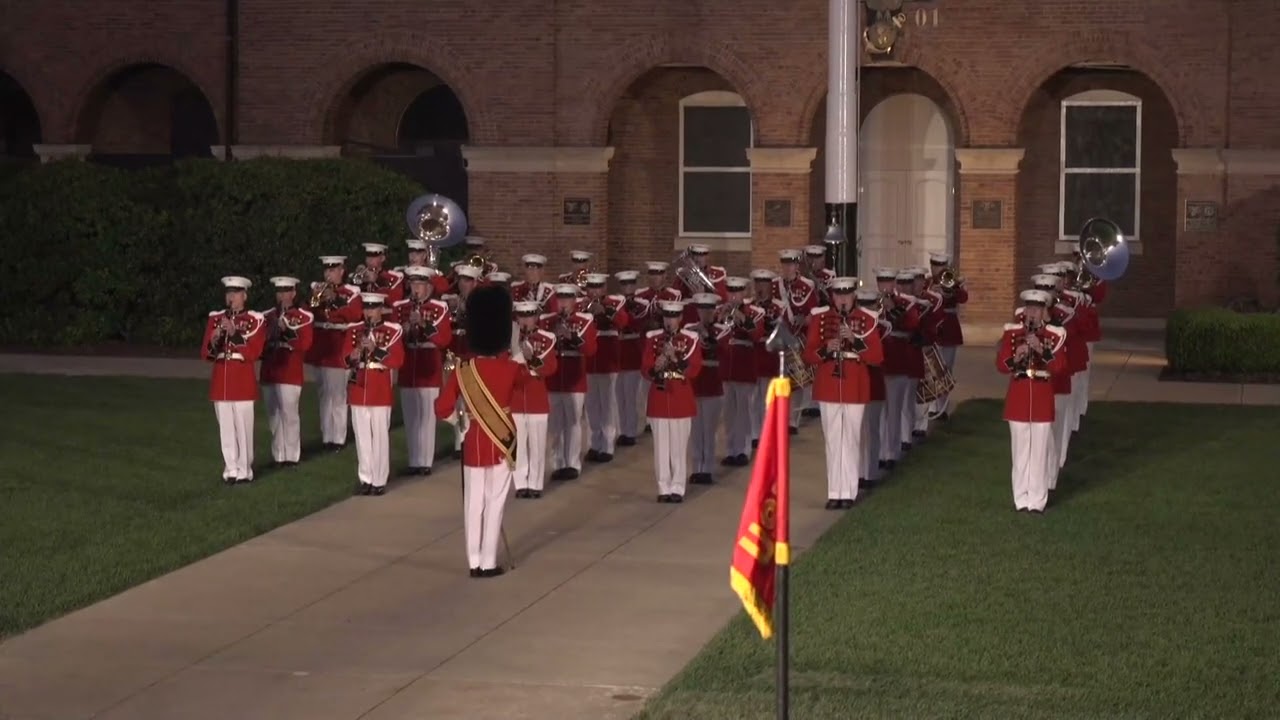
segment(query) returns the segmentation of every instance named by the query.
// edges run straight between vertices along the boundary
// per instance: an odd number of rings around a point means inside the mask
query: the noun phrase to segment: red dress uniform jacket
[[[1005,401],[1004,419],[1011,422],[1038,423],[1050,423],[1054,420],[1055,408],[1055,396],[1053,378],[1060,373],[1064,374],[1065,356],[1061,351],[1067,335],[1060,327],[1044,326],[1036,332],[1046,351],[1028,366],[1028,372],[1019,372],[1013,359],[1016,346],[1025,340],[1028,331],[1023,324],[1006,324],[998,348],[995,365],[998,371],[1011,377]]]
[[[1075,318],[1075,326],[1074,330],[1079,340],[1085,343],[1087,348],[1087,343],[1096,342],[1100,337],[1100,330],[1096,308],[1088,294],[1080,291],[1068,290],[1063,292],[1063,300],[1072,307]]]
[[[304,385],[304,357],[314,341],[314,315],[306,309],[292,307],[284,312],[285,328],[280,328],[279,308],[272,308],[263,314],[267,336],[260,369],[261,384]]]
[[[783,300],[789,298],[789,315],[790,329],[800,337],[804,337],[805,329],[812,309],[820,305],[818,297],[817,284],[801,275],[788,282],[780,278],[774,283],[774,297]]]
[[[1079,330],[1080,318],[1075,313],[1073,308],[1064,303],[1058,303],[1054,308],[1051,314],[1052,319],[1051,324],[1055,324],[1065,329],[1067,333],[1065,348],[1066,356],[1066,367],[1068,374],[1073,375],[1086,371],[1088,367],[1088,349]]]
[[[886,402],[886,389],[883,359],[879,364],[868,366],[870,388],[869,402]],[[877,327],[877,334],[881,339],[882,353],[888,347],[887,340],[893,326],[879,313],[873,313],[878,316]]]
[[[647,331],[653,309],[651,302],[637,294],[625,297],[625,307],[629,320],[627,327],[620,330],[619,341],[621,357],[619,372],[636,372],[640,370],[644,344],[644,335]]]
[[[698,336],[702,359],[700,371],[693,380],[693,390],[695,398],[723,396],[723,378],[721,374],[721,358],[728,347],[728,341],[732,327],[726,324],[714,323],[707,324],[699,322],[686,325],[683,329]]]
[[[555,335],[560,322],[566,322],[573,333],[568,340],[557,339],[556,351],[558,356],[556,371],[547,377],[546,385],[550,393],[585,393],[587,389],[586,370],[587,359],[597,351],[597,329],[591,314],[574,311],[565,317],[556,312],[540,316],[540,327]]]
[[[697,334],[686,330],[670,335],[661,329],[647,332],[641,372],[650,382],[647,404],[647,417],[653,419],[678,419],[695,417],[697,410],[693,385],[702,368],[702,354]],[[654,371],[657,359],[669,343],[675,343],[677,361],[673,367],[684,375],[683,379],[673,378],[656,381]]]
[[[923,378],[924,373],[923,356],[920,347],[913,344],[913,339],[922,329],[921,305],[913,296],[902,294],[893,294],[892,301],[899,309],[899,313],[889,312],[885,316],[892,327],[884,343],[885,359],[883,365],[885,375],[905,376],[913,378]]]
[[[375,277],[361,288],[362,292],[382,294],[386,296],[385,303],[384,315],[393,314],[392,305],[405,298],[405,286],[403,274],[394,270],[383,269],[379,271]]]
[[[732,323],[730,331],[724,342],[724,347],[720,355],[720,378],[724,382],[756,384],[758,377],[756,354],[756,346],[764,337],[766,314],[765,310],[754,304],[745,301],[739,308],[746,319],[746,323]]]
[[[762,329],[756,339],[755,350],[755,365],[758,378],[772,378],[778,376],[778,355],[766,349],[766,340],[778,322],[788,322],[789,315],[786,303],[780,299],[775,297],[765,302],[754,301],[756,307],[760,308],[763,315]]]
[[[391,371],[402,367],[405,357],[402,327],[395,323],[385,321],[374,325],[370,330],[364,322],[355,324],[344,334],[343,357],[347,358],[361,343],[368,333],[372,333],[375,346],[367,361],[348,362],[348,366],[355,370],[354,381],[348,383],[348,404],[354,406],[379,407],[390,407],[393,403],[393,396]]]
[[[306,356],[306,363],[314,366],[333,368],[345,368],[346,364],[342,349],[343,338],[347,328],[353,323],[361,321],[362,315],[362,304],[359,287],[353,285],[340,285],[335,292],[335,299],[330,303],[324,304],[314,310],[314,332],[312,345]],[[311,291],[316,292],[324,283],[313,283]]]
[[[472,359],[481,379],[500,408],[509,409],[521,373],[528,374],[526,367],[512,359],[508,352],[495,357],[479,357]],[[462,444],[463,464],[468,467],[491,467],[505,462],[505,457],[479,425],[472,419],[467,427]],[[445,419],[452,415],[461,396],[456,373],[451,373],[435,403],[435,412],[438,418]]]
[[[646,322],[636,328],[643,334],[655,329],[661,329],[662,323],[661,313],[657,310],[659,302],[676,302],[685,299],[682,291],[674,287],[664,287],[656,290],[650,287],[643,287],[636,291],[635,297],[647,303],[652,308],[646,316]]]
[[[813,399],[819,402],[851,404],[865,404],[871,401],[871,378],[868,367],[883,362],[884,356],[876,315],[862,308],[853,308],[847,318],[833,308],[823,306],[812,310],[804,352],[805,362],[815,368]],[[861,346],[846,346],[833,356],[827,349],[827,341],[837,337],[841,325],[848,325],[860,338]]]
[[[255,377],[254,364],[260,357],[265,347],[266,335],[263,314],[252,311],[242,311],[238,313],[221,310],[209,312],[202,344],[204,358],[213,364],[209,395],[210,401],[219,402],[254,401],[258,399],[258,385]],[[229,318],[234,326],[231,334],[215,341],[216,330],[224,318]]]
[[[632,321],[625,307],[627,299],[621,295],[606,295],[599,301],[606,311],[592,317],[597,330],[596,352],[587,357],[587,374],[606,374],[617,373],[622,370],[622,352],[621,333],[630,328]],[[583,306],[589,305],[584,299]]]
[[[727,273],[725,267],[708,265],[702,271],[712,283],[712,289],[704,290],[700,287],[696,289],[689,287],[682,278],[677,277],[674,289],[679,292],[681,297],[689,298],[700,292],[712,292],[719,296],[722,300],[727,297],[727,289],[726,285]],[[697,310],[693,305],[686,305],[683,317],[685,323],[696,323],[698,319]]]
[[[1058,353],[1062,361],[1059,371],[1052,373],[1050,380],[1054,394],[1063,395],[1069,394],[1071,390],[1071,377],[1064,340],[1063,348]],[[1019,307],[1014,312],[1016,323],[1022,323],[1024,317],[1023,308]],[[1055,310],[1049,309],[1049,321],[1053,323]]]
[[[517,382],[511,404],[511,413],[530,414],[548,414],[550,409],[546,378],[556,372],[558,358],[555,352],[556,339],[552,333],[544,330],[536,330],[521,335],[532,351],[526,361],[527,370],[518,375]]]
[[[448,348],[452,339],[452,327],[450,313],[446,304],[440,300],[430,299],[419,302],[412,299],[405,299],[394,304],[392,318],[404,331],[403,342],[405,350],[405,360],[398,377],[398,385],[402,388],[439,388],[441,384],[441,374],[443,351]],[[420,324],[411,323],[415,310],[420,319]]]
[[[969,298],[967,291],[963,286],[959,286],[951,293],[944,292],[936,285],[932,287],[942,298],[940,323],[937,329],[937,340],[936,344],[942,347],[955,347],[964,345],[962,328],[959,317],[959,306],[966,304]]]
[[[527,281],[523,280],[511,282],[510,289],[513,302],[525,302],[530,301],[537,302],[539,306],[545,309],[549,300],[554,294],[554,288],[550,283],[542,282],[532,285]]]

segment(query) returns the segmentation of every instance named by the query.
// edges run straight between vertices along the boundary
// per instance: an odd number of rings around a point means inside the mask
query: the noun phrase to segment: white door
[[[954,151],[949,123],[941,108],[927,97],[915,94],[900,94],[889,97],[872,109],[860,130],[860,185],[858,213],[859,236],[861,240],[859,271],[864,280],[874,283],[874,269],[881,267],[900,268],[917,265],[927,266],[929,252],[954,252],[954,212],[953,173]]]

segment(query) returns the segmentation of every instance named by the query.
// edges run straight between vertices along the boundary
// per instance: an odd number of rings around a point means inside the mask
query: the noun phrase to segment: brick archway
[[[666,63],[685,63],[705,67],[723,77],[745,101],[758,127],[757,133],[764,138],[771,137],[767,129],[758,129],[766,122],[759,75],[725,43],[698,42],[695,38],[655,35],[635,40],[620,47],[602,62],[603,67],[615,68],[614,72],[607,74],[587,74],[573,96],[584,98],[596,111],[572,118],[567,136],[601,146],[607,142],[609,122],[619,101],[634,82],[649,71]]]
[[[1003,95],[1007,100],[997,113],[998,121],[993,127],[1014,131],[1020,126],[1022,116],[1038,89],[1059,72],[1077,63],[1091,61],[1103,61],[1123,64],[1146,76],[1160,88],[1173,109],[1179,130],[1180,146],[1206,144],[1207,139],[1201,136],[1207,131],[1201,110],[1194,94],[1184,89],[1189,86],[1177,64],[1136,36],[1128,33],[1090,33],[1080,32],[1063,37],[1036,61],[1025,66],[1015,66],[1000,87],[1009,89]]]
[[[970,137],[970,121],[965,107],[956,89],[960,85],[946,65],[933,62],[927,54],[912,44],[903,46],[901,60],[903,64],[918,69],[939,86],[948,101],[943,109],[950,114],[955,125],[955,147],[964,147],[968,145]],[[798,119],[803,124],[796,130],[798,138],[809,139],[816,118],[816,114],[825,101],[828,90],[827,74],[825,72],[818,75],[812,88],[808,92],[803,110]]]
[[[109,81],[122,73],[141,66],[154,65],[165,67],[179,74],[200,91],[211,106],[219,138],[225,137],[222,107],[217,100],[222,97],[222,93],[215,93],[201,81],[195,67],[179,57],[166,53],[152,51],[121,56],[111,61],[97,66],[98,70],[79,86],[72,98],[64,129],[65,137],[74,139],[84,137],[88,131],[84,124],[90,120],[95,99]]]
[[[43,142],[44,128],[44,121],[36,101],[20,78],[0,66],[0,154],[23,157],[34,151],[34,147]]]
[[[308,136],[321,144],[327,144],[326,129],[330,119],[355,84],[373,69],[395,63],[414,65],[435,75],[455,93],[464,110],[473,144],[492,144],[498,137],[498,130],[484,102],[480,83],[454,51],[435,37],[413,33],[375,34],[339,48],[317,72],[314,80],[301,94],[309,113]]]

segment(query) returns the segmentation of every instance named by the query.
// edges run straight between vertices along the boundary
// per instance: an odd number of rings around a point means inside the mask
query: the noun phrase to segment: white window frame
[[[1132,255],[1142,255],[1142,248],[1140,230],[1142,191],[1142,100],[1130,94],[1113,90],[1091,90],[1071,96],[1063,100],[1060,105],[1059,218],[1059,236],[1055,244],[1055,253],[1061,255],[1071,255],[1078,248],[1078,229],[1073,231],[1065,226],[1065,187],[1067,174],[1121,174],[1134,176],[1135,200],[1132,237],[1126,238]],[[1067,140],[1067,114],[1070,107],[1135,107],[1136,142],[1134,168],[1066,168]]]
[[[685,166],[685,109],[689,107],[748,107],[739,94],[727,91],[705,91],[682,98],[679,103],[678,156],[678,236],[675,244],[683,248],[688,243],[681,243],[681,239],[697,239],[720,240],[721,242],[707,243],[717,250],[750,250],[749,243],[732,242],[751,239],[753,227],[753,197],[749,195],[748,201],[749,215],[747,232],[742,233],[726,232],[686,232],[684,226],[685,172],[729,173],[740,172],[751,175],[750,161],[741,168]],[[750,118],[750,132],[748,148],[754,148],[755,135],[754,118]]]

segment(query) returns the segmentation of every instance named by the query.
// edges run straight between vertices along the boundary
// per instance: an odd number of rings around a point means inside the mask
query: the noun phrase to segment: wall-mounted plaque
[[[998,230],[1002,228],[1002,218],[1003,204],[1002,200],[973,200],[971,208],[971,228],[977,230]]]
[[[1199,201],[1187,200],[1185,204],[1184,229],[1189,232],[1217,232],[1219,221],[1219,204],[1212,201]]]
[[[766,227],[777,228],[792,227],[792,201],[785,199],[769,199],[764,201],[764,218]]]
[[[563,202],[563,225],[591,225],[591,200],[583,198],[566,198]]]

